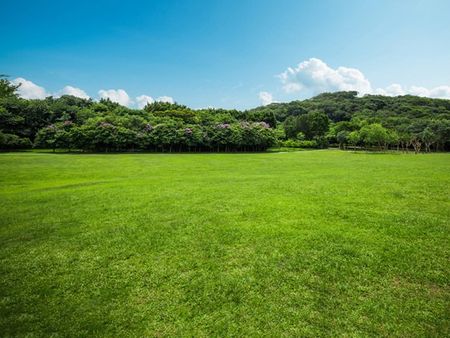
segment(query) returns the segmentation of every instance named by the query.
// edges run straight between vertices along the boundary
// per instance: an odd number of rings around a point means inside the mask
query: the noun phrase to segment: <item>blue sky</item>
[[[69,93],[84,93],[96,99],[103,94],[132,107],[148,97],[165,100],[171,97],[178,102],[197,108],[205,107],[248,108],[272,101],[286,101],[305,98],[323,91],[354,89],[367,93],[394,95],[410,93],[435,97],[450,97],[450,0],[370,1],[304,1],[298,0],[180,1],[108,1],[1,1],[0,72],[24,81],[22,96]]]

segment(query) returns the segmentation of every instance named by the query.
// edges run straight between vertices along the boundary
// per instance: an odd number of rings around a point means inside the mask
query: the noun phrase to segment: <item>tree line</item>
[[[375,95],[357,96],[356,92],[325,93],[308,100],[272,104],[245,111],[220,109],[194,109],[175,103],[154,102],[143,109],[131,109],[107,100],[96,101],[66,95],[58,98],[51,97],[41,100],[26,100],[17,96],[17,86],[13,85],[3,76],[0,80],[0,149],[14,149],[39,148],[109,152],[116,151],[198,152],[263,151],[270,147],[276,146],[306,148],[322,148],[334,146],[344,149],[365,149],[380,150],[393,149],[407,151],[445,151],[450,149],[450,100],[434,99],[411,96],[389,97]]]
[[[108,100],[93,101],[65,95],[59,98],[49,97],[43,100],[25,100],[16,95],[16,88],[3,77],[0,86],[0,148],[7,149],[39,148],[109,152],[116,151],[198,152],[202,151],[217,152],[248,151],[263,151],[276,144],[276,122],[271,114],[245,114],[237,110],[212,109],[194,110],[183,105],[160,102],[149,103],[144,109],[131,109]]]
[[[220,152],[243,151],[263,151],[275,143],[274,131],[264,122],[253,122],[223,123],[202,125],[185,123],[174,118],[159,118],[152,123],[142,117],[134,116],[112,116],[88,119],[82,126],[69,121],[54,123],[39,130],[34,141],[35,147],[57,149],[81,149],[91,151],[134,151],[141,150],[161,152],[191,152],[210,151]]]

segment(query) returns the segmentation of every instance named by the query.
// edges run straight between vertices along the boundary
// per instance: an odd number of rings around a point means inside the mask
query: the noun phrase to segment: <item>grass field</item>
[[[136,154],[86,155],[27,153],[0,153],[0,336],[7,336],[234,336],[372,336],[450,336],[450,154],[415,155],[354,153],[339,151],[306,151],[292,153],[230,154]]]

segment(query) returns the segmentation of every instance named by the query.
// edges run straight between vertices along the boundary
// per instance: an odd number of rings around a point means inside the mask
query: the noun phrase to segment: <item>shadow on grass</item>
[[[242,151],[228,152],[206,151],[189,152],[187,151],[160,152],[154,151],[107,151],[109,152],[96,151],[68,150],[58,149],[54,151],[51,149],[28,149],[6,150],[0,150],[0,153],[26,153],[43,154],[66,155],[116,155],[131,154],[135,155],[142,154],[179,155],[185,155],[206,154],[210,155],[219,154],[262,154],[285,153],[317,151],[340,151],[354,154],[375,155],[381,156],[382,155],[411,155],[439,153],[446,153],[444,152],[433,152],[427,153],[423,152],[417,153],[413,151],[381,150],[359,149],[345,149],[331,148],[323,149],[301,148],[291,148],[281,147],[279,148],[270,148],[264,151],[248,151],[246,152]]]
[[[12,150],[7,152],[11,153],[14,152],[28,153],[43,154],[66,155],[121,155],[128,154],[132,155],[147,154],[172,155],[185,155],[206,154],[210,155],[219,154],[223,155],[226,154],[232,155],[233,154],[268,154],[272,152],[268,151],[259,151],[243,152],[245,151],[227,152],[206,151],[190,152],[187,151],[183,152],[175,151],[171,152],[141,151],[110,151],[106,152],[96,151],[66,150],[58,149],[54,151],[50,149],[27,149],[29,150],[16,151]]]

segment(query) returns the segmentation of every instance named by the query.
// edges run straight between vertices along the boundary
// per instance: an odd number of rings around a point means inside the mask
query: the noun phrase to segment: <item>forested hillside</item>
[[[107,100],[93,101],[66,95],[58,98],[49,97],[43,100],[28,100],[17,97],[16,87],[3,77],[0,81],[0,149],[42,148],[93,151],[160,151],[164,152],[185,151],[262,151],[273,146],[308,148],[323,148],[334,145],[344,148],[397,149],[421,151],[450,150],[450,100],[434,99],[411,96],[390,97],[369,95],[358,97],[356,92],[325,93],[308,100],[285,103],[276,103],[246,111],[218,109],[205,109],[195,110],[183,105],[157,102],[148,105],[143,109],[131,109]]]
[[[303,140],[314,140],[317,146],[325,146],[329,144],[335,144],[341,147],[352,146],[384,148],[389,147],[429,151],[434,150],[449,150],[450,144],[450,100],[425,98],[410,95],[393,97],[377,95],[367,95],[359,98],[356,91],[347,92],[325,93],[304,101],[295,101],[288,103],[276,103],[263,107],[259,107],[249,111],[250,115],[258,112],[261,116],[269,113],[273,114],[276,120],[283,123],[286,138],[290,139],[287,144],[301,144]]]

